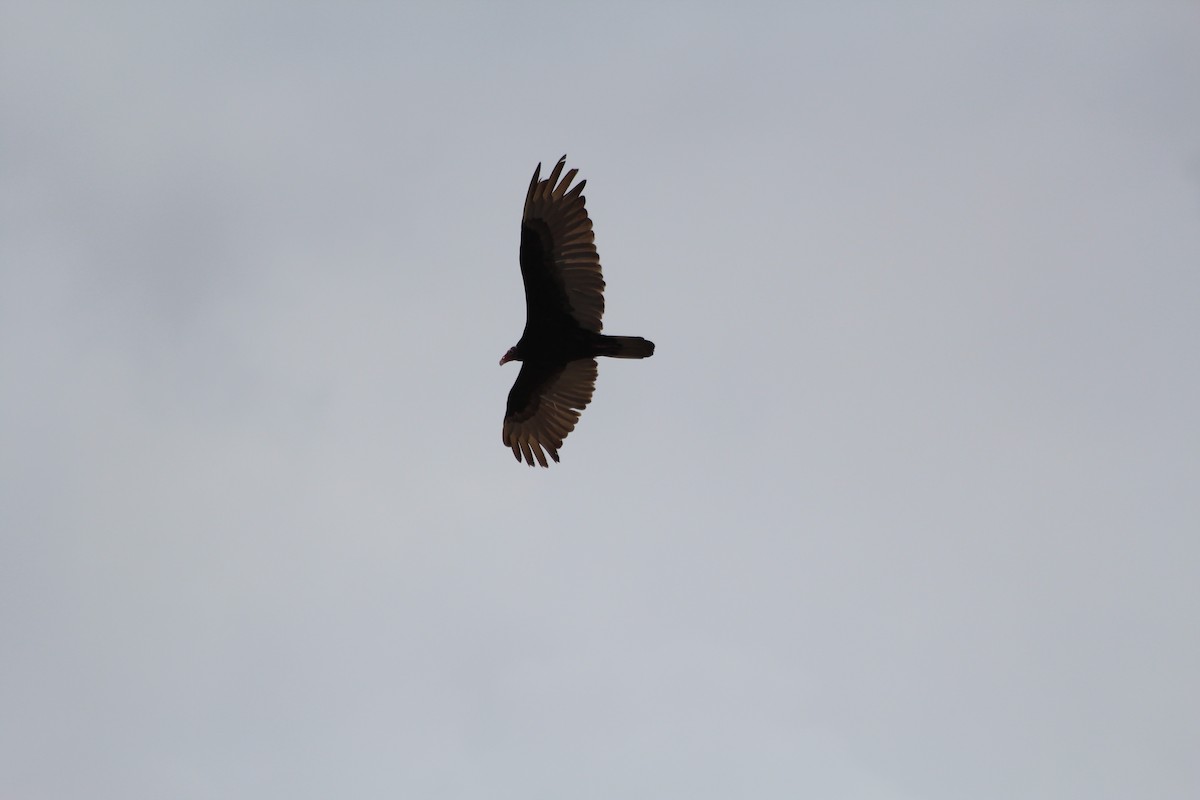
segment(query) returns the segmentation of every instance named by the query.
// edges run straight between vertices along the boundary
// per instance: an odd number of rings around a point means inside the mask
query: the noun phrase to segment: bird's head
[[[511,361],[518,360],[517,346],[514,346],[509,349],[500,360],[498,364],[503,365]]]

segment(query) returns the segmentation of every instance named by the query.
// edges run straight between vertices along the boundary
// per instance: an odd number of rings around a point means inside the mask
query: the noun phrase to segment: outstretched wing
[[[512,449],[517,460],[533,465],[535,461],[544,467],[548,466],[544,450],[555,462],[559,461],[558,451],[567,435],[573,430],[582,411],[591,400],[597,375],[597,363],[591,359],[579,359],[556,365],[548,365],[538,362],[524,362],[509,395],[507,410],[503,426],[503,442]]]
[[[559,180],[566,158],[564,154],[546,180],[539,180],[541,164],[535,171],[529,187],[523,213],[520,258],[527,300],[527,332],[553,328],[570,319],[585,330],[600,332],[604,308],[604,283],[590,219],[587,214],[582,193],[586,180],[569,189],[578,171],[572,168]]]

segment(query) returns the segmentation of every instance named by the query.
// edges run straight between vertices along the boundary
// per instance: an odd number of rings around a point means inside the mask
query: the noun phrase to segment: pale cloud
[[[0,639],[0,786],[12,797],[492,796],[497,797],[1194,797],[1200,778],[1190,746],[1200,735],[1197,560],[1200,381],[1194,371],[1200,252],[1196,11],[1169,2],[1130,6],[954,6],[701,9],[666,6],[295,7],[290,4],[30,6],[0,12]],[[520,467],[499,441],[504,399],[516,371],[494,366],[523,326],[516,227],[529,174],[565,152],[584,178],[609,290],[607,330],[654,339],[654,359],[602,365],[596,396],[551,471]]]

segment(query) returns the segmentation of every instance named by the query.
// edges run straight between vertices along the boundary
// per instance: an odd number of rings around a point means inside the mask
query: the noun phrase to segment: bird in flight
[[[526,297],[526,324],[520,340],[499,360],[501,365],[513,360],[524,362],[509,394],[503,426],[503,443],[511,448],[517,460],[548,467],[547,455],[557,463],[564,438],[574,429],[580,414],[591,400],[597,373],[596,356],[638,359],[650,357],[656,346],[642,337],[612,336],[601,334],[605,284],[582,191],[587,181],[570,186],[578,171],[571,168],[559,181],[567,156],[562,156],[547,179],[540,181],[541,163],[535,170],[526,197],[521,227],[520,262]]]

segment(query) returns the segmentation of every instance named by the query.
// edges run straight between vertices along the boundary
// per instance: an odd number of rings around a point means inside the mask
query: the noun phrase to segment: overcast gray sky
[[[152,2],[5,3],[0,15],[0,795],[25,800],[179,798],[1085,798],[1200,797],[1200,321],[1200,6],[1193,2],[708,4]],[[602,363],[595,398],[550,471],[519,466],[500,440],[505,397],[518,368],[495,366],[524,325],[517,226],[531,170],[564,154],[582,172],[608,286],[607,332],[653,338],[652,360]]]

